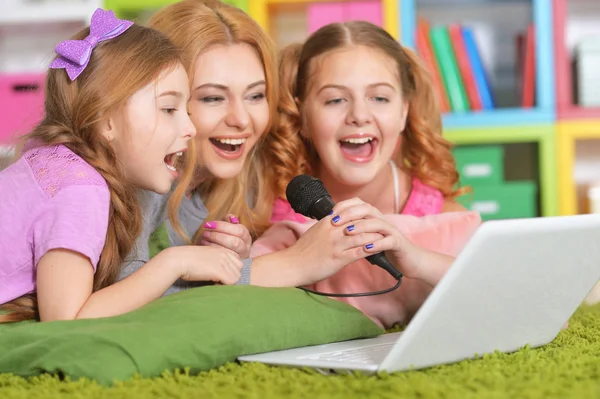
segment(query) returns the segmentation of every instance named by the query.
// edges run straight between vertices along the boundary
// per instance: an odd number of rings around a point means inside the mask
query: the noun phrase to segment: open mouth
[[[164,161],[165,165],[167,169],[176,174],[177,172],[177,167],[180,160],[180,158],[183,154],[183,150],[178,152],[172,153],[165,156]]]
[[[369,162],[372,158],[378,141],[373,137],[355,137],[353,138],[343,139],[339,141],[341,150],[345,158],[354,162]]]
[[[210,141],[217,154],[227,159],[236,159],[243,154],[243,146],[247,138],[210,138]]]

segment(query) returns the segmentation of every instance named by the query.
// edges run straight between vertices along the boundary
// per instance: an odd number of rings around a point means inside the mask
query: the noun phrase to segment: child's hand
[[[252,242],[248,229],[244,225],[240,224],[238,219],[233,215],[228,215],[229,222],[225,221],[215,221],[204,223],[205,231],[198,244],[209,246],[226,248],[238,254],[240,258],[245,259],[249,257],[250,249]]]
[[[405,277],[419,279],[433,286],[437,284],[454,259],[451,257],[428,250],[412,243],[391,223],[386,220],[379,210],[367,203],[355,199],[336,210],[340,218],[336,225],[344,224],[346,220],[354,220],[351,228],[345,227],[345,232],[348,236],[377,233],[381,234],[382,238],[367,244],[365,248],[369,255],[380,252],[385,251],[388,258]]]
[[[349,235],[345,233],[346,228],[359,220],[348,215],[345,222],[334,225],[332,221],[333,215],[324,218],[312,226],[290,247],[286,251],[293,255],[293,263],[298,265],[302,272],[301,280],[310,283],[320,281],[336,273],[348,264],[371,255],[366,249],[366,244],[382,239],[382,235],[376,232],[367,232],[359,234]],[[338,203],[342,208],[346,201]]]
[[[189,246],[185,247],[177,247],[184,251],[181,258],[181,269],[180,278],[187,281],[210,281],[227,285],[234,285],[239,281],[243,264],[239,256],[230,250],[222,247],[200,246]]]

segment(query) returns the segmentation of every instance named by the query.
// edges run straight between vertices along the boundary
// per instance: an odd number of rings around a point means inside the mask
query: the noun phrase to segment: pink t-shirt
[[[413,178],[411,192],[401,213],[407,215],[422,216],[441,213],[444,202],[443,194],[438,190],[421,182],[418,178]],[[294,212],[290,204],[279,197],[274,203],[272,214],[271,222],[274,223],[287,220],[301,223],[307,221],[307,218],[300,214]]]
[[[105,179],[91,166],[63,145],[31,148],[18,160],[0,173],[0,305],[36,290],[36,266],[45,253],[53,249],[69,249],[88,257],[95,270],[104,245],[107,231],[110,200],[110,195]]]
[[[442,192],[423,183],[417,179],[413,179],[411,193],[400,215],[394,214],[386,215],[389,221],[414,242],[423,247],[455,257],[481,222],[477,212],[456,212],[440,215],[444,201]],[[390,293],[376,296],[353,298],[334,298],[350,304],[360,310],[377,323],[385,327],[389,327],[398,322],[410,319],[430,293],[431,288],[419,280],[404,278],[400,288]],[[334,275],[308,287],[321,292],[344,293],[372,292],[391,288],[396,281],[385,271],[363,259],[348,265]],[[288,202],[279,199],[275,202],[272,220],[275,224],[263,234],[251,247],[251,256],[255,257],[290,247],[315,221],[294,212]]]

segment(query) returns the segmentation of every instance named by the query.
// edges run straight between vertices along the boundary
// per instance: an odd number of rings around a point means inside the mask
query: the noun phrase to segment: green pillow
[[[38,323],[26,322],[0,326],[0,373],[12,373],[25,377],[47,372],[60,373],[73,379],[87,377],[105,385],[131,378],[136,373],[144,377],[159,376],[163,371],[187,368],[193,373],[213,368],[234,360],[241,355],[382,335],[383,330],[358,310],[347,304],[324,297],[316,296],[295,288],[268,288],[252,286],[220,286],[216,285],[192,289],[167,296],[127,314],[109,318]]]

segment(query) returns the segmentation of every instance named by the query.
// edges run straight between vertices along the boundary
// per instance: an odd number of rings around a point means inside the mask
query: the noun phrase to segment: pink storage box
[[[335,2],[333,3],[313,3],[309,4],[307,9],[308,27],[309,34],[311,34],[323,26],[332,23],[337,23],[344,22],[345,5],[340,2]]]
[[[44,88],[45,78],[44,74],[0,75],[0,144],[10,144],[14,142],[17,137],[30,131],[33,126],[40,121],[43,116]]]
[[[346,3],[345,21],[356,20],[361,20],[369,22],[381,27],[383,22],[383,13],[381,1],[358,1]]]
[[[383,13],[381,0],[367,0],[365,1],[336,2],[324,3],[313,3],[309,4],[307,13],[308,19],[308,27],[309,35],[323,26],[331,23],[355,20],[362,20],[367,21],[382,27]]]

